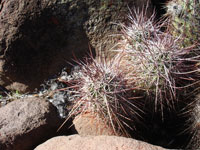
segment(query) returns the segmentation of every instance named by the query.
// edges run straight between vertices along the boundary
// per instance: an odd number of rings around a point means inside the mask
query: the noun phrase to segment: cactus
[[[171,23],[170,30],[171,30],[173,35],[177,37],[181,37],[179,38],[182,39],[181,47],[187,47],[197,43],[200,41],[200,1],[198,0],[170,0],[166,5],[167,10],[167,14],[166,15],[170,17],[171,21]]]
[[[122,66],[126,66],[127,74],[127,78],[131,79],[136,80],[135,84],[146,91],[147,97],[151,98],[154,102],[155,107],[155,111],[159,111],[163,112],[164,107],[170,110],[175,108],[175,103],[185,94],[190,92],[194,89],[194,85],[199,81],[198,77],[198,67],[195,62],[199,62],[199,57],[195,57],[190,53],[199,51],[193,47],[189,47],[185,48],[179,46],[180,44],[180,38],[175,36],[171,35],[168,30],[163,32],[159,29],[168,24],[167,20],[164,20],[163,24],[154,23],[152,19],[150,20],[141,14],[134,12],[131,19],[131,25],[127,27],[127,25],[122,26],[123,30],[123,34],[124,39],[120,41],[121,49],[117,49],[126,55],[121,62],[123,62]],[[139,41],[138,40],[137,31],[141,37]],[[146,28],[150,32],[146,32]],[[146,33],[150,33],[148,37],[147,35]],[[147,23],[149,26],[145,27]],[[153,16],[150,18],[154,18],[154,14]],[[141,29],[143,29],[141,33]]]
[[[200,94],[196,94],[198,95],[195,95],[194,100],[189,104],[185,107],[179,115],[185,117],[187,119],[184,124],[185,128],[184,132],[187,133],[189,133],[190,136],[188,138],[189,140],[187,144],[186,149],[195,149],[193,150],[199,149],[200,145],[200,113]]]
[[[70,85],[66,90],[70,96],[68,97],[72,104],[68,119],[77,116],[77,117],[88,113],[96,115],[100,118],[105,121],[104,123],[112,129],[116,135],[130,136],[126,128],[133,129],[134,127],[132,120],[135,122],[139,122],[141,114],[144,111],[139,108],[139,103],[143,104],[140,97],[135,92],[133,97],[133,90],[137,91],[133,84],[129,85],[128,80],[125,79],[123,73],[117,66],[120,60],[117,58],[110,62],[106,62],[102,59],[96,59],[92,58],[91,62],[87,59],[85,63],[79,63],[80,67],[79,71],[72,74],[72,78],[67,80],[61,80],[61,82],[66,83]]]
[[[147,15],[148,4],[146,7],[141,10],[140,10],[136,8],[132,11],[130,9],[130,13],[128,16],[129,25],[125,24],[120,24],[121,28],[122,28],[122,32],[124,32],[122,38],[123,36],[125,41],[126,40],[136,47],[138,47],[143,40],[152,38],[154,33],[160,32],[160,27],[159,22],[155,23],[154,21],[156,16],[154,12],[149,18]],[[120,44],[123,45],[123,44],[124,43]]]

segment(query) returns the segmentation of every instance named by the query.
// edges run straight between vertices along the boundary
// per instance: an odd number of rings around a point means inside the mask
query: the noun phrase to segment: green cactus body
[[[169,17],[170,15],[172,20],[171,24],[172,24],[170,31],[171,30],[173,35],[177,37],[180,37],[183,41],[181,46],[184,47],[190,46],[198,42],[199,42],[200,30],[200,1],[198,0],[173,0],[169,2],[168,2],[166,6],[167,8],[167,14]]]

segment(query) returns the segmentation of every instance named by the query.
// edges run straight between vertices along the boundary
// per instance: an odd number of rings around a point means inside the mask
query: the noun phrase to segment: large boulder
[[[148,143],[143,142],[128,138],[113,136],[90,136],[82,137],[78,135],[73,135],[69,136],[62,136],[53,138],[40,145],[33,150],[164,150],[164,148],[148,144]]]
[[[0,24],[0,37],[1,71],[0,84],[9,89],[21,91],[23,92],[32,90],[37,87],[46,79],[53,76],[61,70],[73,56],[72,53],[78,57],[83,55],[88,49],[88,43],[89,41],[83,29],[83,23],[88,19],[88,7],[86,3],[78,0],[72,1],[68,0],[64,1],[54,0],[50,1],[46,0],[8,0],[1,1]]]
[[[71,134],[68,132],[63,130],[64,133],[56,133],[56,131],[60,126],[62,124],[63,120],[59,118],[59,114],[58,114],[56,109],[52,104],[48,102],[43,99],[33,98],[30,98],[26,99],[16,100],[0,108],[0,149],[3,150],[30,150],[32,149],[39,144],[54,136],[59,135],[66,135]]]
[[[113,1],[91,0],[34,0],[1,0],[0,3],[0,79],[0,85],[5,87],[10,90],[17,90],[23,92],[28,91],[32,91],[40,85],[45,80],[57,74],[63,67],[67,66],[67,62],[74,58],[82,58],[85,54],[89,52],[89,42],[94,48],[101,49],[110,49],[119,37],[116,36],[112,37],[107,35],[114,34],[119,31],[119,26],[113,23],[123,22],[127,13],[129,12],[128,5],[131,7],[141,8],[143,4],[146,4],[147,0],[128,1],[126,0]]]

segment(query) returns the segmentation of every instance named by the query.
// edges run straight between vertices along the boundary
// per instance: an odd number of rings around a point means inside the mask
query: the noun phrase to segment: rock
[[[110,1],[82,0],[50,0],[52,1],[44,0],[1,0],[0,3],[0,78],[0,84],[9,90],[17,90],[21,92],[33,91],[34,89],[39,87],[39,85],[59,72],[65,65],[69,70],[71,66],[66,63],[72,59],[74,55],[78,58],[82,58],[85,54],[89,52],[88,43],[90,43],[94,48],[101,49],[109,49],[118,38],[116,36],[112,38],[108,35],[118,32],[119,26],[115,24],[115,25],[111,22],[123,22],[126,15],[129,11],[126,2],[128,2],[130,6],[140,7],[148,0],[126,1],[120,0],[114,3]]]
[[[3,63],[1,70],[0,84],[10,90],[17,90],[21,92],[33,91],[36,88],[46,79],[50,78],[59,72],[64,66],[69,66],[68,61],[75,58],[72,54],[78,58],[83,57],[88,49],[88,45],[89,41],[85,32],[83,29],[83,23],[88,19],[88,7],[86,3],[79,0],[72,1],[70,0],[54,0],[50,1],[46,0],[9,0],[11,1],[3,0],[0,5],[1,10],[0,13],[0,52],[1,58],[0,63]],[[25,86],[21,87],[23,83]]]
[[[163,150],[165,149],[157,146],[151,145],[147,143],[128,138],[113,136],[90,136],[82,137],[78,135],[73,135],[69,136],[63,136],[55,137],[49,140],[35,148],[34,150],[80,150]]]
[[[33,98],[27,98],[29,99],[24,99],[16,100],[0,108],[0,149],[3,150],[30,150],[37,145],[54,136],[57,135],[56,131],[62,123],[63,121],[58,116],[57,110],[56,109],[52,104],[48,102],[43,99]]]
[[[116,135],[113,130],[113,129],[108,127],[103,120],[96,115],[97,116],[95,116],[90,113],[86,113],[88,114],[84,114],[76,116],[74,120],[73,121],[74,126],[79,135],[85,136],[87,135],[91,135],[95,136],[100,135]]]

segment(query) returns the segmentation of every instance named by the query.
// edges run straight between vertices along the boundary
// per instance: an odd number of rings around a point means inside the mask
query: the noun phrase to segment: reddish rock
[[[94,135],[92,136],[101,135],[116,135],[111,127],[109,128],[102,119],[97,116],[96,117],[93,113],[93,115],[89,113],[86,114],[78,115],[73,121],[74,126],[79,135],[85,136],[88,135]]]
[[[143,142],[128,138],[113,136],[90,136],[82,137],[78,135],[73,135],[69,136],[65,136],[55,137],[49,140],[35,148],[34,150],[165,150],[164,148],[148,144],[148,143]]]
[[[26,99],[16,100],[0,108],[0,149],[3,150],[29,150],[33,149],[33,147],[56,135],[57,135],[56,131],[62,123],[64,121],[59,118],[56,108],[51,104],[43,99],[33,98],[28,98],[30,99]]]

